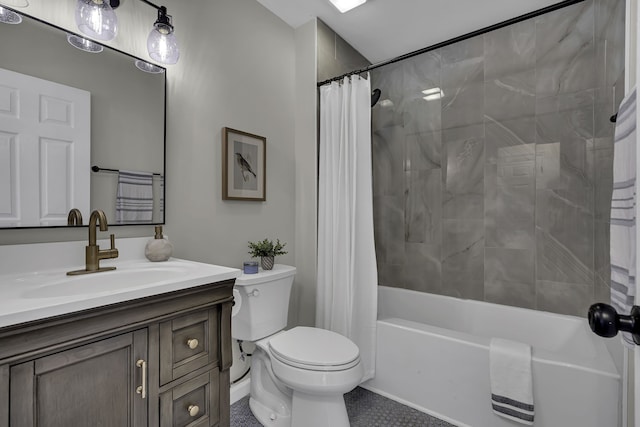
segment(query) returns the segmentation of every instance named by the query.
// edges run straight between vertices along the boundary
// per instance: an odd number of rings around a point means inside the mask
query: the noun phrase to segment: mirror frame
[[[28,14],[14,7],[5,5],[0,3],[1,6],[14,12],[24,18],[32,19],[38,23],[48,26],[57,30],[64,34],[72,34],[89,40],[100,45],[105,49],[109,49],[132,59],[135,67],[135,60],[139,60],[150,63],[163,69],[164,80],[163,113],[163,169],[162,173],[164,180],[163,191],[161,196],[164,205],[163,209],[162,222],[157,222],[126,224],[119,224],[114,222],[107,224],[110,226],[141,226],[162,225],[166,224],[166,217],[167,195],[166,187],[167,165],[167,68],[145,59],[137,57],[131,54],[116,48],[106,45],[74,31],[63,28],[60,26]],[[86,224],[78,225],[42,225],[7,227],[0,227],[0,231],[5,230],[30,229],[52,229],[83,228],[88,227],[88,223],[89,217],[85,219]],[[99,165],[90,164],[90,176],[96,173],[104,173],[100,171],[96,172],[92,169],[97,166],[109,173],[116,173],[114,169],[104,168]],[[13,25],[9,24],[0,23],[0,25]]]

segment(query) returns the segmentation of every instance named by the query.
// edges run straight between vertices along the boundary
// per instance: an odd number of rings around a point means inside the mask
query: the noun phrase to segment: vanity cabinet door
[[[18,427],[127,426],[147,426],[147,398],[136,391],[143,381],[143,364],[139,360],[147,360],[147,330],[143,329],[67,350],[11,367],[10,372],[10,425]]]

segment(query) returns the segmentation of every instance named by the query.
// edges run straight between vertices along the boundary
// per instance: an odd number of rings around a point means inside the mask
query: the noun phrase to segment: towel
[[[614,135],[613,189],[611,205],[610,238],[611,290],[611,303],[619,314],[629,314],[635,300],[636,252],[635,218],[636,200],[636,102],[636,90],[634,87],[623,100],[618,111]],[[629,347],[633,347],[633,340],[631,334],[625,332],[621,334],[623,343]]]
[[[116,222],[121,224],[152,223],[153,209],[153,173],[130,171],[125,171],[121,170],[119,172],[116,202]]]
[[[513,421],[528,425],[533,425],[534,415],[533,389],[531,363],[531,347],[527,344],[496,338],[492,338],[490,345],[490,368],[491,390],[491,402],[494,413]]]

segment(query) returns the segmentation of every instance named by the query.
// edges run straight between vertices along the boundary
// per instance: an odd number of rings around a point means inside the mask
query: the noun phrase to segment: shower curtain
[[[375,348],[377,305],[377,272],[374,242],[372,188],[371,141],[371,91],[368,77],[353,76],[344,78],[341,83],[336,82],[320,87],[320,136],[318,238],[318,279],[316,313],[316,326],[337,332],[349,338],[359,347],[361,360],[365,373],[363,381],[374,377],[375,369]]]

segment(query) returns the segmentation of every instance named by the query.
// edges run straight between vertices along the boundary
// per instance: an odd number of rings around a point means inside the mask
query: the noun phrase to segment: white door
[[[89,216],[90,166],[90,92],[29,76],[0,68],[0,227],[18,227],[66,225],[68,211],[73,208],[79,208],[85,218]]]

